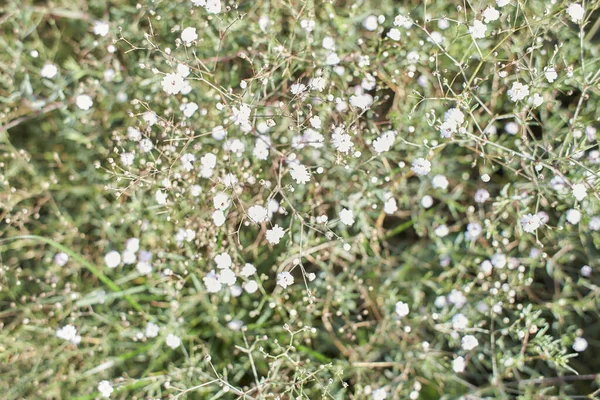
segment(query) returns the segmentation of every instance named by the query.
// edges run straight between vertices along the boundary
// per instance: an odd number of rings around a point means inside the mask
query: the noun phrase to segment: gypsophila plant
[[[600,0],[488,0],[475,2],[307,0],[115,0],[9,1],[0,7],[0,305],[0,349],[3,398],[92,399],[538,399],[600,396],[600,250],[600,153],[597,130],[600,126]]]

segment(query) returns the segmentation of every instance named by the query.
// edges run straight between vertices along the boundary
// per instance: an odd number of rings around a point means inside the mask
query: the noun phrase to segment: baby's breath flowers
[[[294,283],[294,278],[289,272],[285,271],[284,272],[280,272],[277,276],[277,285],[278,285],[285,289],[286,288]]]
[[[171,334],[168,334],[165,340],[166,345],[171,348],[174,349],[178,348],[181,344],[181,339],[177,336],[173,334],[169,333]]]
[[[77,345],[81,342],[81,336],[77,334],[77,329],[72,325],[68,324],[57,330],[56,335],[59,338],[72,343],[72,344]]]
[[[112,386],[109,381],[105,380],[101,380],[98,384],[97,388],[100,393],[102,397],[106,398],[110,397],[114,390]]]

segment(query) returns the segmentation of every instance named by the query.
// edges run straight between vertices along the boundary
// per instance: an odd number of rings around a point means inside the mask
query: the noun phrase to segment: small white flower
[[[399,318],[403,318],[409,314],[409,308],[408,304],[401,301],[400,301],[395,304],[395,311]]]
[[[513,82],[512,86],[507,92],[511,100],[511,101],[516,102],[525,99],[529,94],[529,87],[526,85],[521,84],[520,82]]]
[[[340,220],[344,225],[351,226],[355,222],[353,214],[353,211],[345,208],[344,208],[340,211],[339,216]]]
[[[78,95],[76,99],[76,104],[79,109],[84,110],[88,110],[92,107],[93,103],[92,99],[89,95],[83,94],[82,95]]]
[[[579,23],[584,20],[585,12],[584,8],[579,4],[577,3],[572,3],[567,7],[566,11],[569,16],[574,23]]]
[[[388,31],[387,36],[388,37],[393,40],[395,41],[399,41],[401,37],[401,33],[398,29],[394,28],[393,28]]]
[[[384,206],[384,212],[387,214],[393,214],[398,210],[396,198],[390,197],[389,199],[385,201]]]
[[[214,257],[214,260],[217,265],[218,270],[219,269],[226,269],[231,267],[232,265],[232,260],[231,256],[227,253],[226,252],[222,252]]]
[[[40,75],[44,78],[46,78],[51,79],[55,77],[58,71],[58,69],[54,64],[48,63],[43,66],[43,67],[40,72]]]
[[[309,85],[312,91],[313,90],[318,90],[316,91],[322,92],[325,88],[327,83],[324,77],[317,77],[310,80]]]
[[[229,197],[226,193],[220,192],[214,196],[213,201],[214,208],[218,210],[226,210],[230,205],[230,201]]]
[[[290,174],[297,184],[304,184],[310,181],[310,175],[306,167],[300,164],[295,163],[291,165],[290,170]]]
[[[592,268],[589,265],[585,265],[581,268],[580,272],[583,277],[588,277],[590,276],[592,272]]]
[[[449,229],[446,224],[442,224],[435,228],[434,232],[438,237],[442,238],[448,235],[449,233]]]
[[[221,0],[206,0],[206,4],[204,7],[206,11],[210,14],[217,14],[221,12],[221,8],[222,8],[221,4]]]
[[[150,138],[143,138],[139,143],[139,147],[142,152],[146,153],[150,152],[153,148],[154,146]]]
[[[104,258],[105,263],[109,268],[113,269],[117,267],[121,262],[121,255],[116,251],[112,250],[107,253]]]
[[[421,176],[426,175],[430,172],[431,168],[431,163],[427,160],[423,158],[417,158],[412,162],[412,166],[411,170],[416,174]]]
[[[375,150],[379,154],[388,151],[391,149],[394,143],[397,132],[392,130],[390,130],[383,133],[378,139],[374,140],[372,144]]]
[[[489,198],[490,196],[489,192],[485,189],[478,189],[474,196],[474,201],[481,204],[486,202]]]
[[[478,20],[474,20],[473,26],[469,26],[469,32],[474,39],[479,39],[484,38],[487,30],[487,26],[482,22]]]
[[[181,92],[184,87],[185,83],[183,77],[176,73],[170,73],[165,75],[162,81],[162,86],[163,90],[169,94],[175,95]]]
[[[496,5],[497,3],[498,7],[503,7],[509,4],[510,2],[510,0],[496,0]]]
[[[482,232],[482,228],[480,224],[475,222],[467,224],[467,228],[466,231],[465,236],[467,240],[475,240],[480,236]]]
[[[80,343],[81,341],[81,336],[77,335],[77,331],[75,327],[69,324],[57,330],[56,335],[58,338],[71,342],[71,343],[76,345]]]
[[[141,140],[142,136],[141,132],[137,129],[133,127],[128,127],[127,131],[127,135],[128,139],[137,142]]]
[[[266,238],[269,243],[274,244],[278,244],[285,234],[284,229],[278,225],[274,225],[272,229],[267,230],[266,234]]]
[[[251,294],[255,293],[258,289],[258,285],[256,281],[252,280],[251,280],[247,282],[246,282],[244,286],[245,291],[250,294]]]
[[[208,293],[216,293],[220,291],[222,287],[221,283],[218,278],[214,270],[211,270],[203,279],[204,284],[206,287]]]
[[[372,399],[375,400],[385,400],[387,397],[387,391],[383,388],[378,388],[372,392]]]
[[[573,346],[571,347],[577,352],[582,352],[586,350],[588,346],[588,344],[587,340],[581,337],[577,337],[574,342]]]
[[[165,205],[167,201],[167,195],[162,190],[158,190],[155,195],[155,199],[159,205]]]
[[[499,19],[500,15],[499,11],[492,7],[489,7],[485,9],[483,13],[484,21],[486,24],[490,22],[495,21]]]
[[[285,289],[286,288],[294,283],[294,277],[289,272],[285,271],[280,273],[279,273],[277,277],[277,284]]]
[[[581,201],[586,197],[587,193],[586,186],[582,183],[577,184],[573,185],[572,189],[572,193],[576,200]]]
[[[466,365],[465,361],[463,357],[460,356],[455,359],[454,359],[452,364],[452,368],[455,373],[460,373],[464,372]]]
[[[454,330],[461,331],[465,329],[468,325],[469,321],[462,313],[457,313],[459,314],[454,315],[452,319],[452,326]]]
[[[93,27],[93,33],[96,35],[101,36],[103,37],[107,35],[109,31],[109,27],[108,23],[101,21],[95,21]]]
[[[109,398],[114,390],[112,386],[109,381],[105,380],[103,380],[98,384],[97,388],[101,395],[101,396],[105,398]]]
[[[133,153],[129,152],[125,152],[120,155],[121,162],[123,165],[124,166],[129,166],[133,165],[135,157]]]
[[[479,345],[479,343],[476,337],[472,335],[467,335],[462,338],[462,339],[461,343],[464,350],[469,351],[473,349]]]
[[[54,257],[54,263],[60,267],[63,267],[68,262],[69,258],[69,257],[66,253],[62,252],[58,252]]]
[[[220,210],[216,210],[218,211],[213,212],[212,217],[213,221],[217,227],[219,227],[223,225],[225,223],[226,219],[224,212]]]
[[[401,15],[397,15],[394,20],[393,24],[396,26],[402,26],[405,28],[409,28],[412,24],[412,20],[408,17]]]
[[[575,225],[579,223],[581,219],[582,215],[580,211],[575,209],[569,209],[566,214],[566,218],[569,223]]]
[[[148,322],[145,329],[145,336],[148,338],[153,338],[158,336],[159,328],[159,326],[151,322]]]
[[[298,95],[306,91],[307,88],[306,85],[305,85],[301,83],[294,83],[290,88],[290,92],[294,95]]]
[[[378,27],[378,23],[377,18],[375,15],[371,15],[364,19],[363,24],[362,24],[365,29],[369,31],[375,31]]]
[[[544,100],[542,96],[537,93],[535,93],[529,100],[531,104],[535,107],[540,107],[538,106],[542,105]]]
[[[226,285],[230,286],[234,285],[237,279],[234,272],[230,269],[229,268],[225,268],[220,271],[218,275],[218,279],[220,283]]]
[[[322,125],[322,122],[319,116],[312,116],[314,117],[310,118],[309,122],[312,127],[316,129],[320,129]]]
[[[541,218],[536,214],[535,215],[530,213],[529,214],[523,215],[521,218],[521,224],[524,231],[528,233],[532,233],[539,228],[542,224]]]
[[[181,39],[185,45],[189,45],[193,42],[198,39],[198,34],[197,36],[196,28],[190,27],[188,27],[183,30],[181,34]]]
[[[168,334],[166,338],[166,343],[170,348],[174,349],[178,348],[181,344],[181,339],[177,336],[173,334]]]
[[[241,276],[245,277],[249,277],[253,275],[257,272],[256,268],[251,264],[250,263],[246,263],[242,269],[241,272]]]
[[[502,269],[506,267],[507,261],[506,255],[502,253],[497,253],[492,256],[491,262],[492,264],[495,268]]]
[[[545,77],[549,83],[552,83],[557,79],[558,75],[555,68],[553,66],[549,66],[544,68],[544,73]]]
[[[449,183],[446,177],[442,175],[437,175],[433,177],[432,182],[432,186],[433,188],[445,190],[448,187]]]
[[[261,223],[267,220],[268,214],[268,212],[266,208],[262,206],[258,205],[254,205],[248,209],[248,215],[251,220],[256,223]]]
[[[373,102],[373,98],[370,94],[367,93],[363,94],[350,96],[350,104],[354,107],[355,107],[359,108],[363,110],[367,110],[371,105]]]
[[[420,202],[423,207],[427,209],[430,208],[433,204],[433,199],[430,195],[426,195],[422,197],[421,202]]]

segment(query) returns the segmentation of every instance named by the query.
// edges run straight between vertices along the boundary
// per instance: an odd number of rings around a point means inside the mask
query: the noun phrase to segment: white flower
[[[587,193],[586,186],[582,183],[577,184],[573,185],[572,189],[572,193],[576,200],[581,201],[586,197]]]
[[[300,164],[294,163],[290,168],[290,174],[297,184],[304,184],[310,181],[310,175],[306,167]]]
[[[502,253],[497,253],[492,256],[491,262],[492,264],[495,268],[502,269],[506,267],[507,261],[506,255]]]
[[[394,20],[393,24],[396,26],[402,26],[406,28],[409,28],[412,24],[410,17],[406,17],[402,15],[397,15]]]
[[[416,174],[421,176],[426,175],[430,172],[431,168],[431,163],[427,160],[423,158],[417,158],[412,162],[412,166],[411,170]]]
[[[229,197],[226,193],[220,192],[214,196],[213,201],[214,208],[217,210],[223,210],[227,209],[230,205],[230,201]]]
[[[453,329],[459,331],[463,330],[467,327],[469,320],[461,313],[457,313],[459,314],[454,315],[452,319],[452,325]]]
[[[232,260],[231,256],[227,253],[226,252],[222,252],[214,257],[214,260],[217,265],[217,268],[222,269],[226,269],[231,267],[232,265]]]
[[[280,273],[277,276],[277,284],[282,287],[286,288],[294,283],[294,277],[289,272],[285,271]]]
[[[178,94],[184,87],[185,82],[183,77],[176,73],[170,73],[165,75],[162,81],[162,86],[163,90],[169,94]]]
[[[217,14],[221,12],[221,0],[206,0],[206,4],[205,7],[206,11],[210,14]]]
[[[494,8],[490,6],[491,7],[486,8],[483,13],[484,21],[486,24],[490,22],[498,20],[500,15],[499,11]]]
[[[394,143],[396,135],[396,131],[390,130],[385,132],[377,139],[372,142],[373,146],[376,152],[380,154],[391,149]]]
[[[498,6],[499,7],[503,7],[509,4],[510,2],[510,0],[496,0],[496,2]]]
[[[77,335],[77,331],[75,327],[69,324],[57,330],[56,335],[59,338],[70,342],[75,345],[79,344],[81,340],[81,336]]]
[[[183,30],[181,34],[181,39],[185,45],[189,46],[192,42],[198,39],[196,28],[190,27],[188,27]]]
[[[434,232],[438,237],[442,238],[448,235],[449,234],[449,230],[447,226],[444,224],[442,224],[435,228]]]
[[[76,99],[76,106],[82,110],[88,110],[92,107],[93,103],[92,99],[89,95],[83,94],[82,95],[78,95]]]
[[[369,94],[366,93],[364,94],[350,96],[350,104],[355,107],[365,110],[369,108],[373,102],[373,97]]]
[[[145,336],[148,338],[152,338],[157,337],[159,330],[159,326],[151,322],[148,322],[145,329]]]
[[[544,68],[544,73],[545,77],[549,83],[552,83],[557,79],[558,75],[555,68],[553,66],[549,66]]]
[[[327,83],[324,77],[317,77],[315,78],[314,78],[309,81],[309,85],[312,90],[318,90],[316,91],[322,92],[325,88]]]
[[[525,99],[529,94],[529,87],[526,85],[524,85],[519,82],[514,82],[511,88],[507,92],[511,100],[511,101],[516,102]]]
[[[340,152],[348,154],[353,148],[354,146],[350,135],[345,133],[341,127],[335,127],[332,136],[332,143],[335,149]]]
[[[166,343],[170,348],[174,349],[178,348],[181,344],[181,339],[177,336],[173,334],[168,334],[166,338]]]
[[[96,35],[101,36],[103,37],[107,35],[109,31],[109,27],[108,23],[101,21],[95,21],[93,27],[93,33]]]
[[[248,215],[251,220],[256,223],[260,223],[266,221],[268,216],[268,212],[266,208],[262,206],[258,205],[254,205],[248,209]]]
[[[150,152],[153,148],[154,147],[152,142],[151,139],[147,138],[143,138],[139,143],[139,147],[141,151],[145,153]]]
[[[582,352],[586,350],[588,346],[588,344],[587,340],[581,337],[577,337],[574,342],[573,346],[571,347],[577,352]]]
[[[478,20],[474,20],[473,26],[469,26],[469,32],[474,39],[480,39],[485,37],[485,34],[487,30],[487,26],[482,22]]]
[[[575,209],[569,209],[566,214],[566,218],[568,222],[574,225],[579,223],[581,219],[582,215],[580,211]]]
[[[251,108],[246,104],[240,104],[240,108],[234,107],[236,106],[232,107],[233,119],[235,125],[246,126],[250,124],[249,120],[251,112]]]
[[[63,267],[68,262],[69,258],[69,257],[66,253],[62,252],[58,252],[54,257],[54,263],[60,267]]]
[[[462,348],[467,351],[468,351],[473,349],[479,345],[479,343],[476,337],[472,335],[467,335],[462,338],[461,344],[462,342]]]
[[[105,398],[109,398],[114,390],[112,386],[109,381],[105,380],[103,380],[98,384],[97,388],[101,395],[101,396]]]
[[[353,211],[345,208],[344,208],[340,211],[339,216],[340,220],[344,225],[351,226],[355,222],[353,214]]]
[[[372,392],[372,399],[375,400],[385,400],[387,397],[387,392],[384,388],[380,388],[375,390]]]
[[[420,203],[425,208],[430,208],[433,204],[433,199],[430,195],[427,195],[423,196]]]
[[[249,280],[251,281],[246,282],[244,286],[245,291],[250,294],[255,293],[258,289],[258,285],[256,281],[253,280]]]
[[[278,244],[285,234],[284,229],[278,225],[274,225],[272,229],[267,230],[266,234],[266,238],[269,243],[274,244]]]
[[[482,232],[482,228],[480,224],[475,222],[473,223],[468,223],[466,231],[465,236],[467,240],[475,240],[480,236]]]
[[[393,28],[388,31],[387,36],[388,37],[393,40],[396,41],[400,40],[401,36],[401,32],[397,29],[395,28]]]
[[[225,223],[226,219],[225,215],[222,210],[218,210],[214,212],[213,211],[212,217],[213,221],[217,227],[219,227],[223,225]]]
[[[474,201],[481,204],[486,202],[489,198],[490,196],[489,192],[485,189],[478,189],[474,196]]]
[[[220,271],[218,277],[219,282],[222,284],[230,286],[234,285],[237,279],[234,272],[231,269],[227,268]]]
[[[328,65],[335,65],[339,63],[341,61],[337,55],[337,54],[332,52],[327,55],[325,62]]]
[[[136,141],[136,142],[140,140],[142,136],[141,132],[137,129],[133,127],[128,127],[127,132],[127,136],[129,140]]]
[[[535,93],[529,100],[531,104],[535,107],[540,107],[538,106],[542,105],[544,100],[542,96],[537,93]]]
[[[165,205],[167,201],[167,194],[160,190],[158,190],[155,195],[155,199],[159,205]]]
[[[447,189],[449,183],[446,177],[442,175],[435,175],[432,180],[432,184],[433,188],[438,188],[443,190]]]
[[[313,117],[309,119],[309,122],[312,127],[316,129],[320,129],[322,125],[322,122],[319,116],[313,116]]]
[[[569,16],[574,23],[579,23],[584,20],[585,12],[584,8],[579,4],[577,3],[572,3],[567,7],[566,11]]]
[[[209,293],[216,293],[220,291],[222,287],[221,283],[220,283],[214,270],[211,270],[203,279],[203,281],[207,289],[208,294]]]
[[[580,271],[580,272],[583,277],[588,277],[590,276],[592,272],[592,268],[588,265],[583,265]]]
[[[370,15],[362,22],[363,27],[369,31],[374,31],[377,29],[378,25],[377,17],[374,15]]]
[[[448,301],[452,304],[453,304],[459,309],[460,309],[465,305],[467,300],[463,293],[462,292],[455,289],[454,288],[448,296]]]
[[[395,311],[398,316],[398,317],[402,318],[408,315],[409,313],[409,308],[408,304],[401,301],[400,301],[395,304]]]
[[[307,89],[306,85],[305,85],[301,83],[294,83],[290,88],[290,92],[294,95],[298,95],[302,93]]]
[[[125,152],[120,155],[121,162],[123,165],[124,166],[129,166],[133,165],[135,157],[133,153],[129,152]]]
[[[249,277],[255,274],[257,270],[256,269],[252,264],[248,263],[246,263],[242,269],[241,272],[241,276],[245,277]]]
[[[121,262],[121,255],[116,251],[112,250],[107,253],[104,258],[105,263],[109,268],[113,269],[117,267]]]
[[[529,213],[530,214],[523,215],[521,218],[521,224],[524,231],[528,233],[532,233],[539,228],[542,224],[542,222],[540,216]]]
[[[465,361],[463,357],[460,356],[455,359],[454,359],[452,364],[452,368],[455,373],[460,373],[464,372],[466,366]]]
[[[43,66],[43,67],[40,72],[40,75],[44,78],[53,79],[51,78],[55,77],[58,71],[57,67],[54,64],[48,63]]]
[[[149,126],[153,126],[158,121],[158,117],[157,116],[154,112],[148,111],[142,114],[142,118],[148,125]]]
[[[199,108],[197,104],[193,102],[188,102],[190,103],[185,103],[181,105],[180,110],[184,112],[183,113],[186,118],[190,118]]]
[[[390,197],[384,204],[384,212],[387,214],[394,214],[398,209],[396,199],[392,197]]]

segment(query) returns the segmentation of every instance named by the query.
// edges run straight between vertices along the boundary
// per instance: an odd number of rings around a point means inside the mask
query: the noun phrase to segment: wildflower
[[[294,278],[289,272],[285,271],[280,273],[277,276],[277,284],[285,289],[286,288],[294,283]]]
[[[283,229],[283,228],[278,225],[276,225],[271,229],[267,230],[266,234],[266,238],[269,243],[274,244],[278,244],[283,237],[285,233]]]
[[[462,292],[455,289],[454,288],[448,296],[448,302],[455,305],[458,309],[462,308],[466,303],[467,299],[466,298]]]
[[[98,384],[97,388],[101,395],[101,396],[105,398],[109,398],[114,390],[112,386],[109,381],[105,380],[103,380]]]
[[[575,197],[577,201],[581,201],[586,197],[587,193],[585,185],[582,183],[577,184],[573,185],[572,189],[572,193],[574,197]]]
[[[306,91],[307,88],[306,85],[305,85],[301,83],[294,83],[290,88],[290,92],[294,95],[298,95]]]
[[[158,336],[159,328],[159,326],[151,322],[148,322],[146,325],[145,332],[145,336],[148,338],[153,338]]]
[[[401,32],[397,29],[395,28],[391,28],[386,35],[386,36],[395,41],[399,41],[401,37]]]
[[[227,133],[227,132],[223,126],[217,126],[213,128],[211,132],[211,136],[216,140],[222,140],[226,137]],[[215,156],[213,155],[211,154],[211,156]]]
[[[184,80],[182,76],[176,73],[170,73],[165,75],[162,81],[162,86],[163,90],[169,94],[173,94],[174,95],[180,93],[184,86]]]
[[[408,315],[409,313],[409,308],[408,304],[400,301],[396,303],[395,307],[395,311],[397,315],[401,318],[402,318]]]
[[[369,94],[364,94],[354,95],[350,97],[350,104],[354,107],[356,107],[362,109],[363,111],[368,109],[371,105],[373,102],[373,97]]]
[[[431,168],[431,163],[427,160],[423,158],[417,158],[412,162],[412,166],[411,170],[417,175],[421,176],[426,175],[430,172]]]
[[[54,263],[60,267],[63,267],[68,262],[69,258],[69,257],[66,253],[62,252],[58,252],[54,257]]]
[[[582,352],[586,350],[588,346],[588,343],[586,339],[581,337],[577,337],[574,342],[574,343],[572,347],[576,352]]]
[[[250,126],[250,122],[249,120],[251,112],[251,108],[246,104],[240,104],[239,108],[234,106],[232,108],[234,125],[238,125],[242,127],[246,126]]]
[[[316,129],[320,129],[322,124],[322,122],[319,116],[313,116],[313,117],[309,119],[309,122],[312,127]]]
[[[471,335],[467,335],[462,338],[462,339],[461,343],[464,350],[468,351],[473,349],[479,345],[479,343],[475,336]]]
[[[459,331],[463,330],[467,327],[469,320],[461,313],[457,313],[459,314],[454,315],[452,319],[452,325],[453,329]]]
[[[592,272],[592,268],[589,265],[585,265],[581,268],[580,272],[583,277],[588,277],[590,276]]]
[[[121,256],[118,252],[113,250],[114,251],[110,251],[105,255],[104,260],[107,266],[112,269],[116,268],[121,262]]]
[[[316,90],[320,92],[324,90],[326,86],[326,82],[325,78],[321,77],[317,77],[310,80],[309,85],[311,89],[312,90]]]
[[[544,68],[544,73],[545,77],[549,83],[553,83],[557,78],[558,76],[556,70],[553,66],[549,66]]]
[[[434,232],[438,237],[442,238],[448,235],[449,234],[449,230],[447,226],[444,224],[442,224],[435,228]]]
[[[521,222],[522,228],[525,232],[530,233],[532,233],[539,228],[542,224],[542,222],[539,216],[530,213],[521,217]]]
[[[469,32],[473,38],[474,39],[480,39],[485,37],[485,34],[487,30],[487,26],[482,22],[478,20],[474,20],[473,26],[469,26]]]
[[[139,147],[142,152],[146,153],[150,152],[153,148],[154,146],[152,142],[149,138],[143,138],[139,143]]]
[[[93,33],[96,35],[101,36],[103,37],[107,35],[109,31],[109,27],[108,23],[101,21],[95,21],[93,27]]]
[[[442,175],[437,175],[433,177],[432,182],[432,187],[444,190],[447,189],[449,183],[446,177]]]
[[[484,21],[486,24],[499,19],[500,14],[499,11],[494,8],[490,6],[485,9],[483,13]]]
[[[480,236],[482,232],[482,228],[480,224],[475,222],[473,223],[469,223],[467,226],[467,231],[465,234],[466,239],[469,240],[475,240]]]
[[[507,261],[506,255],[501,253],[497,253],[492,256],[491,262],[494,267],[500,269],[505,268]]]
[[[401,15],[397,15],[394,20],[393,24],[396,26],[402,26],[406,28],[409,28],[412,24],[412,20],[408,17]]]
[[[78,95],[76,98],[76,104],[78,108],[85,111],[90,109],[91,108],[93,104],[93,100],[92,99],[89,95],[83,94],[82,95]]]
[[[577,3],[572,3],[567,7],[566,11],[569,16],[574,23],[579,23],[584,20],[585,12],[584,8],[579,4]]]
[[[290,174],[297,184],[304,184],[310,181],[310,175],[306,167],[300,164],[295,163],[291,166],[290,170]]]
[[[217,265],[218,270],[219,269],[223,269],[230,268],[232,265],[232,260],[231,256],[227,253],[226,252],[222,252],[214,257],[214,260]]]
[[[387,392],[384,388],[380,388],[375,390],[372,392],[372,399],[375,400],[385,400],[387,397]]]
[[[221,283],[218,279],[216,274],[214,270],[211,270],[203,279],[204,284],[206,287],[208,293],[216,293],[220,291],[222,287]]]
[[[229,268],[225,268],[220,271],[218,275],[218,279],[220,283],[226,285],[230,286],[234,285],[237,279],[234,272],[230,269]]]
[[[452,368],[455,373],[460,373],[464,372],[466,365],[465,361],[463,357],[460,356],[455,359],[454,359],[452,364]]]
[[[127,136],[129,140],[136,141],[136,142],[140,141],[140,140],[142,136],[141,132],[137,129],[133,127],[128,127],[127,132]]]
[[[135,157],[133,153],[129,152],[125,152],[120,155],[121,162],[123,165],[124,166],[129,166],[133,165]]]
[[[251,294],[255,293],[258,289],[258,285],[256,281],[252,280],[251,280],[247,282],[246,282],[244,286],[245,291],[250,294]]]
[[[206,0],[205,10],[210,14],[217,14],[221,12],[222,5],[221,4],[221,0]]]
[[[489,198],[490,196],[489,192],[485,189],[478,189],[474,196],[474,201],[481,204],[486,202]]]
[[[389,199],[385,201],[384,206],[384,212],[387,214],[394,214],[398,209],[396,199],[392,197],[389,198]]]
[[[538,107],[543,104],[543,97],[541,96],[537,93],[535,93],[529,100],[531,104],[535,107]]]
[[[196,28],[191,27],[187,27],[182,31],[181,35],[181,39],[186,46],[188,46],[193,42],[198,39]]]
[[[569,209],[566,214],[566,218],[569,223],[575,225],[579,223],[581,219],[582,215],[580,211],[575,209]]]
[[[374,15],[369,15],[363,22],[363,26],[366,30],[370,31],[374,31],[378,28],[378,24],[377,17]]]
[[[213,205],[215,209],[219,210],[223,210],[227,209],[230,205],[230,201],[229,197],[226,193],[220,192],[213,197]]]
[[[268,213],[267,209],[259,205],[254,205],[248,209],[248,215],[251,220],[256,223],[260,223],[265,221],[267,218]]]
[[[181,344],[181,339],[177,336],[173,334],[168,334],[165,342],[170,348],[174,349],[178,348]]]
[[[167,194],[160,190],[158,190],[155,195],[155,199],[159,205],[165,205],[167,200]]]
[[[431,196],[427,195],[426,195],[422,197],[421,202],[420,202],[423,207],[427,209],[431,207],[433,204],[433,199]]]
[[[77,331],[75,327],[69,324],[57,330],[56,335],[59,338],[70,342],[75,345],[79,344],[81,340],[81,336],[77,335]]]
[[[510,88],[507,92],[509,96],[511,101],[516,102],[525,99],[529,94],[529,87],[526,85],[524,85],[519,82],[514,82],[512,85],[511,90]]]
[[[55,77],[58,71],[58,69],[54,64],[48,63],[43,66],[43,67],[40,72],[40,75],[44,78],[46,78],[51,79]]]
[[[246,263],[242,269],[241,272],[241,276],[246,277],[248,277],[253,275],[256,273],[256,269],[252,264],[248,263]]]
[[[509,4],[510,2],[510,0],[496,0],[496,5],[497,3],[498,7],[503,7]]]
[[[390,150],[394,143],[396,135],[396,131],[390,130],[385,132],[377,139],[373,141],[373,146],[376,152],[379,154]]]
[[[217,227],[218,227],[222,226],[225,222],[226,220],[225,215],[222,210],[218,210],[214,212],[213,211],[212,217],[213,221]]]
[[[353,214],[353,211],[345,208],[344,208],[340,211],[339,216],[340,220],[344,225],[351,226],[355,222]]]

